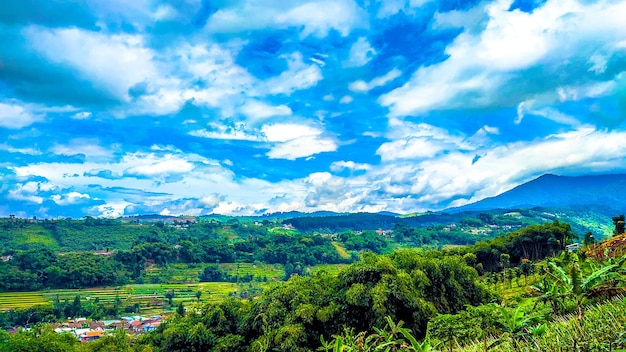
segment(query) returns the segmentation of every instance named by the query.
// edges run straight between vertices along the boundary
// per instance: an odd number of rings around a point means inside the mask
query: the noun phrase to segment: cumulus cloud
[[[101,85],[121,99],[128,100],[128,90],[135,84],[149,80],[157,75],[157,69],[152,60],[155,54],[143,45],[143,40],[142,36],[125,34],[111,35],[83,30],[78,28],[64,28],[52,29],[36,26],[30,26],[23,31],[26,36],[32,44],[32,48],[45,55],[50,61],[69,65],[79,71],[81,75]]]
[[[258,3],[241,2],[230,8],[220,9],[208,20],[207,27],[211,32],[229,33],[270,28],[281,28],[292,27],[299,28],[301,37],[315,36],[320,37],[326,37],[331,30],[335,30],[343,36],[347,35],[355,28],[363,28],[368,24],[365,20],[366,15],[353,0],[323,1],[300,1],[265,3]]]
[[[371,82],[366,82],[362,80],[358,80],[350,83],[349,88],[350,90],[355,92],[364,93],[369,91],[374,88],[381,87],[394,80],[401,76],[401,71],[395,68],[386,74],[382,76],[375,78]]]
[[[277,106],[273,106],[263,102],[257,101],[252,100],[247,102],[241,107],[241,111],[244,115],[253,120],[267,119],[267,118],[275,116],[288,116],[292,114],[292,110],[286,105],[282,104]]]
[[[68,156],[83,155],[88,158],[102,158],[107,159],[113,156],[114,147],[106,148],[99,145],[99,141],[95,139],[79,138],[71,139],[68,144],[56,144],[51,147],[50,151],[55,154]]]
[[[22,105],[18,103],[4,103],[0,102],[0,127],[15,129],[19,129],[32,124],[43,119],[42,114],[36,114],[28,110]]]
[[[415,124],[394,119],[391,119],[389,130],[385,136],[392,140],[381,144],[375,153],[381,156],[383,161],[387,161],[399,159],[421,159],[432,158],[444,152],[458,151],[463,150],[471,150],[475,148],[467,142],[464,137],[451,135],[445,130],[441,128],[423,123],[419,124]]]
[[[481,32],[467,27],[446,49],[447,59],[437,64],[420,67],[403,86],[381,96],[380,103],[390,109],[390,116],[420,115],[435,110],[465,107],[481,107],[509,105],[514,107],[521,101],[541,96],[548,101],[558,100],[556,92],[560,87],[567,86],[576,91],[582,76],[588,81],[597,80],[595,73],[589,72],[586,62],[600,50],[610,56],[617,53],[616,44],[626,33],[626,28],[617,14],[626,11],[626,4],[612,2],[582,3],[572,0],[551,0],[528,14],[518,10],[508,11],[512,1],[500,0],[482,5],[487,20]],[[523,84],[521,80],[528,81],[530,75],[550,76],[555,79],[543,79],[541,84]],[[536,65],[541,65],[541,69],[532,71]],[[579,99],[585,96],[580,92]]]
[[[366,64],[376,56],[376,51],[370,44],[365,37],[360,37],[351,47],[348,60],[345,64],[350,67],[351,66],[362,66]]]
[[[149,177],[160,176],[165,176],[173,174],[180,174],[188,172],[194,169],[194,165],[186,160],[173,155],[165,155],[160,157],[153,154],[139,153],[133,153],[135,154],[126,155],[123,160],[125,162],[129,162],[136,165],[125,170],[124,175]]]
[[[238,123],[230,125],[226,125],[215,123],[210,123],[210,129],[205,129],[193,130],[188,133],[191,135],[197,137],[213,139],[232,140],[259,141],[263,141],[263,136],[259,133],[248,127],[248,125],[244,123]]]
[[[262,132],[266,137],[268,141],[273,142],[273,146],[267,154],[268,157],[274,159],[283,159],[294,160],[299,158],[306,157],[324,152],[334,151],[337,149],[337,145],[333,139],[324,136],[322,130],[308,125],[289,123],[278,123],[263,126]]]
[[[52,195],[51,198],[53,201],[59,205],[72,205],[77,204],[85,200],[92,199],[88,194],[84,194],[74,191],[62,195],[58,194]]]
[[[624,171],[626,93],[624,3],[609,1],[548,0],[534,5],[532,11],[510,10],[512,0],[481,1],[475,4],[433,4],[420,9],[428,0],[393,0],[359,5],[352,0],[307,0],[256,2],[233,0],[211,4],[210,10],[198,2],[181,7],[137,1],[127,4],[117,0],[90,4],[39,4],[55,15],[44,19],[13,12],[11,27],[0,33],[0,132],[3,138],[0,149],[7,156],[0,163],[0,195],[7,200],[0,213],[15,207],[17,213],[119,216],[146,212],[169,214],[251,214],[291,210],[382,211],[410,212],[447,207],[493,195],[546,172],[568,174]],[[457,5],[465,8],[447,11]]]
[[[303,55],[297,52],[285,57],[284,57],[288,62],[289,69],[278,76],[270,79],[264,83],[268,88],[269,93],[274,94],[282,94],[289,95],[295,91],[313,87],[322,79],[322,72],[317,64],[306,65],[303,61],[302,56]]]
[[[343,161],[337,161],[333,162],[330,166],[331,171],[339,172],[345,169],[348,169],[353,171],[362,170],[367,170],[371,169],[371,165],[363,163],[356,163],[353,161],[345,161],[341,160]]]

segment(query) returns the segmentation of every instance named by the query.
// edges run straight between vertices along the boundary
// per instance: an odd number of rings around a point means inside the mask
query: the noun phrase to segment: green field
[[[17,232],[14,234],[13,241],[14,243],[19,245],[26,244],[41,244],[45,246],[50,248],[54,248],[58,247],[58,243],[47,231],[42,228],[33,227],[33,228],[24,229],[23,231]]]
[[[348,266],[348,264],[319,264],[321,265],[316,265],[309,268],[309,269],[312,274],[317,272],[324,271],[328,272],[332,275],[336,275],[344,268]]]
[[[0,310],[6,310],[13,309],[26,308],[31,307],[37,305],[49,305],[52,303],[45,298],[41,292],[22,292],[16,293],[13,292],[9,293],[0,293]]]
[[[273,278],[282,278],[284,275],[284,267],[280,264],[264,264],[242,263],[224,263],[219,265],[220,269],[227,272],[232,275],[236,275],[241,276],[252,274],[256,278],[266,278],[269,280]]]
[[[198,274],[203,271],[208,264],[191,264],[178,263],[171,264],[166,267],[152,266],[146,269],[145,275],[145,283],[182,283],[189,284],[198,282]],[[256,281],[266,281],[275,278],[282,278],[284,275],[284,267],[280,264],[264,264],[242,263],[223,263],[218,266],[222,270],[233,276],[245,276],[251,274],[255,276]]]
[[[155,283],[133,284],[123,286],[82,289],[59,289],[31,292],[14,292],[0,293],[0,310],[5,310],[17,308],[26,308],[38,305],[52,305],[54,301],[72,301],[78,295],[84,303],[98,301],[111,306],[118,299],[121,308],[138,303],[142,314],[149,313],[155,313],[174,310],[167,303],[165,295],[170,290],[174,292],[173,300],[175,304],[182,302],[187,305],[198,301],[196,296],[197,292],[201,292],[200,303],[212,303],[221,301],[230,295],[244,292],[257,293],[276,284],[276,279],[284,277],[284,268],[281,264],[221,263],[218,268],[232,275],[243,276],[251,274],[255,276],[255,281],[248,283],[214,282],[198,282],[198,272],[204,269],[207,264],[190,265],[186,264],[172,264],[165,268],[153,266],[146,271],[146,282],[157,279],[164,283]],[[336,275],[346,264],[309,266],[309,272],[314,273],[323,270]]]

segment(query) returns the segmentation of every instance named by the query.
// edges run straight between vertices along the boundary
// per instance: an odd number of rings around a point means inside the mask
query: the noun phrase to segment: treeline
[[[163,266],[173,263],[197,263],[260,262],[271,264],[280,264],[293,268],[323,264],[350,263],[354,258],[342,258],[332,243],[331,239],[319,236],[279,235],[249,236],[246,240],[212,239],[199,240],[190,236],[176,244],[168,243],[158,236],[143,238],[143,242],[136,243],[128,250],[103,253],[80,252],[59,254],[45,247],[34,246],[29,250],[8,252],[12,255],[9,260],[0,262],[0,291],[29,291],[47,288],[77,288],[120,285],[133,281],[141,283],[147,265],[152,264]],[[380,252],[389,245],[386,241],[378,238],[378,242],[366,241],[350,241],[350,248],[356,250],[370,249]]]
[[[482,284],[477,281],[478,276],[476,270],[468,266],[463,257],[445,255],[440,252],[423,252],[412,250],[401,250],[388,255],[365,254],[361,260],[344,269],[336,276],[323,272],[308,277],[294,276],[284,284],[271,289],[255,300],[228,300],[219,304],[204,306],[198,314],[189,314],[172,319],[158,328],[156,332],[138,338],[137,344],[154,348],[161,351],[255,351],[259,350],[310,351],[320,347],[320,335],[329,340],[332,335],[341,333],[346,326],[360,331],[383,325],[387,316],[395,320],[401,320],[420,337],[425,335],[428,321],[438,313],[457,313],[467,305],[476,305],[497,300],[496,296]]]
[[[14,253],[12,259],[6,262],[0,262],[0,291],[26,291],[39,290],[45,288],[74,288],[119,285],[127,282],[131,274],[122,263],[111,257],[100,256],[89,253],[79,253],[57,254],[45,248],[22,251]]]
[[[53,323],[65,319],[76,317],[85,317],[94,320],[101,320],[105,318],[115,318],[119,317],[120,313],[130,314],[139,312],[139,305],[137,304],[122,306],[122,301],[119,297],[115,297],[113,301],[105,304],[97,298],[90,300],[81,300],[81,296],[75,296],[74,299],[63,299],[55,298],[53,302],[52,306],[44,305],[40,305],[28,308],[5,310],[7,311],[0,311],[0,329],[9,329],[16,326],[31,327],[38,323]]]
[[[391,229],[399,225],[410,227],[425,229],[452,224],[471,227],[477,227],[489,225],[521,227],[545,221],[541,209],[536,210],[516,210],[517,216],[504,215],[502,210],[477,212],[445,213],[427,213],[409,217],[398,217],[379,214],[363,213],[329,216],[319,216],[301,217],[283,220],[283,224],[289,224],[303,232],[317,231],[330,233],[351,230],[364,230]]]
[[[519,266],[525,259],[529,261],[537,261],[550,256],[554,256],[566,247],[566,245],[570,244],[578,237],[572,230],[569,224],[556,220],[551,223],[530,226],[487,241],[481,241],[472,246],[448,250],[448,253],[464,255],[469,253],[475,256],[476,267],[480,272],[485,271],[493,272],[500,271],[509,266]]]
[[[268,222],[258,226],[246,223],[241,223],[235,219],[222,223],[217,221],[191,222],[168,224],[163,222],[149,223],[125,223],[116,219],[105,219],[88,217],[79,220],[71,219],[50,220],[6,218],[0,219],[0,240],[4,245],[2,252],[8,252],[18,250],[27,250],[38,244],[46,247],[52,250],[66,252],[85,251],[120,250],[130,250],[136,243],[160,241],[175,244],[186,239],[222,239],[226,236],[233,235],[239,238],[268,235],[268,230],[272,224]]]

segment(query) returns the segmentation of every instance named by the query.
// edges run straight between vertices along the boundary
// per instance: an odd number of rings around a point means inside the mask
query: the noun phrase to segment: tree
[[[506,253],[502,253],[501,255],[500,253],[500,263],[503,273],[510,264],[510,254]]]
[[[592,232],[589,231],[585,233],[583,240],[583,246],[588,246],[592,245],[596,243],[596,239],[594,237]]]
[[[521,272],[524,276],[525,280],[525,286],[529,285],[528,284],[527,280],[528,276],[532,273],[533,267],[532,263],[527,259],[523,259],[521,264],[520,265]]]
[[[624,233],[625,231],[625,216],[622,214],[620,215],[612,218],[615,227],[613,232],[614,236],[616,236]]]
[[[178,306],[177,307],[177,311],[176,309],[177,314],[184,318],[185,314],[185,308],[182,302],[179,302]]]
[[[168,290],[165,294],[165,298],[167,299],[170,306],[173,306],[173,299],[175,295],[174,290]]]
[[[202,291],[197,291],[196,293],[195,291],[195,296],[197,300],[197,302],[201,302],[200,301],[202,295]]]

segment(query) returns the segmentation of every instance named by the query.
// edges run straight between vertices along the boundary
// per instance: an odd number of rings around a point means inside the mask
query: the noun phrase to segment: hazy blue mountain
[[[448,209],[445,212],[475,211],[479,210],[545,207],[564,207],[594,205],[599,205],[621,211],[626,208],[626,198],[624,194],[626,187],[626,174],[579,176],[574,177],[546,174],[494,197],[487,198],[477,202],[460,207]]]

